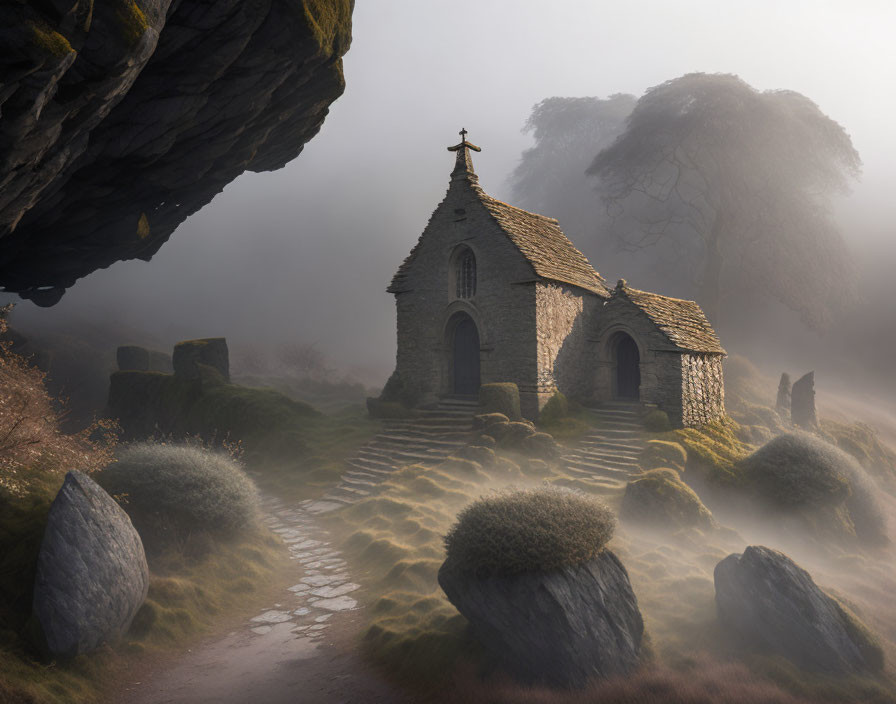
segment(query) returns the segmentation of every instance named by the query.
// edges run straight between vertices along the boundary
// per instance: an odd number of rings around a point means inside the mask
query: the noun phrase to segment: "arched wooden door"
[[[620,333],[615,344],[616,378],[616,395],[618,399],[636,401],[640,399],[640,357],[637,345],[631,337],[624,333]]]
[[[453,346],[453,363],[454,393],[461,395],[472,395],[477,394],[480,386],[480,342],[478,330],[474,321],[467,315],[463,314],[454,329]]]

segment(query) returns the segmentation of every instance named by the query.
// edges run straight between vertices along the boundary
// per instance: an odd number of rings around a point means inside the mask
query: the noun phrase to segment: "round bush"
[[[886,520],[876,498],[877,489],[873,481],[855,459],[835,446],[811,434],[798,432],[778,436],[738,464],[745,481],[769,502],[788,507],[818,507],[844,505],[848,511],[858,537],[875,542],[887,541]]]
[[[568,417],[570,409],[568,400],[565,395],[557,391],[548,401],[539,413],[538,421],[540,425],[550,425],[555,424]]]
[[[145,543],[151,548],[163,548],[174,541],[199,532],[227,536],[248,525],[254,525],[258,510],[257,490],[238,462],[224,453],[211,451],[191,445],[135,443],[124,447],[118,452],[117,459],[97,476],[98,481],[111,495],[118,496]]]
[[[642,469],[647,470],[662,468],[673,468],[684,471],[687,463],[687,451],[682,445],[676,442],[654,439],[650,439],[645,444],[644,450],[640,453],[639,464]]]
[[[836,505],[844,501],[850,494],[849,478],[846,472],[846,465],[852,460],[834,446],[806,433],[788,433],[775,438],[740,462],[739,468],[745,481],[763,497],[774,503],[792,507]]]
[[[479,392],[479,404],[483,414],[496,413],[502,413],[510,419],[515,421],[521,419],[519,388],[515,383],[490,383],[481,385]]]
[[[643,419],[643,425],[647,431],[656,433],[667,432],[672,430],[671,422],[667,413],[658,409],[654,409],[647,414]]]
[[[565,490],[550,488],[505,493],[480,499],[464,509],[445,538],[447,561],[456,569],[482,576],[497,574],[505,575],[552,570],[585,562],[600,552],[612,536],[615,525],[613,513],[599,500]]]
[[[669,469],[655,469],[639,475],[627,485],[620,509],[620,518],[625,521],[631,521],[662,528],[677,528],[693,526],[703,528],[713,528],[714,521],[711,513],[692,489],[682,481],[676,471]]]

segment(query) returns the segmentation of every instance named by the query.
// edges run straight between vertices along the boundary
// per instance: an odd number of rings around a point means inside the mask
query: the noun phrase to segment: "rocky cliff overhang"
[[[0,286],[40,305],[53,305],[77,279],[122,259],[150,259],[175,229],[244,171],[276,170],[297,156],[321,126],[331,104],[344,90],[341,58],[350,45],[352,0],[33,0],[11,0],[0,4]]]

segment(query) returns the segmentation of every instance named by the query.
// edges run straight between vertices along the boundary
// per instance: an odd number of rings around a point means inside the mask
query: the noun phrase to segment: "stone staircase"
[[[358,450],[354,456],[346,461],[347,469],[339,483],[320,499],[302,502],[303,508],[310,513],[326,513],[355,502],[373,493],[377,485],[385,480],[396,469],[413,463],[440,461],[470,441],[472,434],[472,418],[478,411],[478,404],[474,401],[446,398],[441,401],[436,408],[421,411],[412,418],[385,421],[383,431]]]
[[[640,408],[634,405],[612,404],[590,410],[598,419],[599,425],[581,440],[578,446],[564,454],[562,459],[569,474],[578,481],[605,492],[622,492],[631,476],[639,471],[638,458],[644,447],[644,429],[640,419]]]

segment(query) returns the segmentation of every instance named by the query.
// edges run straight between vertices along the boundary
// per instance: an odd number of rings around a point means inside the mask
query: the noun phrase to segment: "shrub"
[[[479,392],[479,403],[483,413],[502,413],[511,420],[518,420],[522,418],[520,407],[520,400],[519,389],[515,383],[491,383],[481,385]]]
[[[391,403],[399,403],[406,408],[413,408],[417,406],[422,399],[423,395],[420,390],[405,383],[396,370],[392,374],[387,381],[379,398],[381,401]]]
[[[646,470],[669,467],[682,470],[686,467],[688,455],[684,447],[676,442],[654,439],[647,441],[644,448],[639,457],[639,464],[642,469]]]
[[[739,466],[746,484],[771,502],[785,506],[822,506],[840,504],[850,495],[849,479],[843,467],[848,459],[834,447],[810,435],[803,433],[791,433],[777,437],[743,460]]]
[[[649,432],[659,433],[672,431],[672,427],[667,413],[658,409],[654,409],[645,415],[642,422],[645,428]]]
[[[813,435],[799,432],[779,436],[742,461],[739,466],[748,485],[770,503],[789,508],[834,506],[844,504],[854,525],[857,537],[878,542],[886,540],[886,520],[875,498],[876,486],[855,459],[838,448]]]
[[[538,421],[540,425],[550,426],[559,422],[568,417],[570,409],[569,403],[565,395],[557,391],[548,401],[539,413]]]
[[[454,568],[479,575],[501,574],[506,575],[537,571],[547,571],[588,561],[602,550],[613,534],[615,520],[610,510],[595,498],[553,488],[542,488],[537,490],[518,491],[482,498],[465,508],[445,537],[447,561]]]
[[[254,527],[257,516],[257,490],[237,461],[223,453],[210,451],[195,445],[171,445],[151,443],[134,443],[121,449],[115,462],[98,474],[97,481],[111,494],[119,498],[148,548],[154,550],[162,549],[195,533],[203,532],[224,537],[232,536],[241,528]]]
[[[712,515],[694,491],[683,482],[675,470],[665,469],[655,469],[638,476],[627,485],[620,509],[620,517],[624,519],[656,526],[677,528],[691,526],[706,528],[714,525]]]

